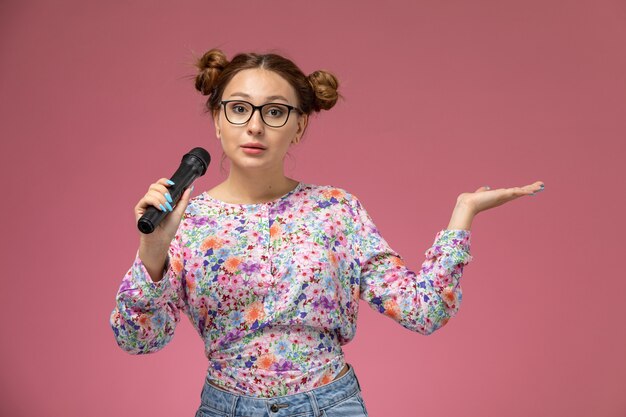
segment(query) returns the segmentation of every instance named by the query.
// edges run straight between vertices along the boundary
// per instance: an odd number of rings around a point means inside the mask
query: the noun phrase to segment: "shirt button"
[[[290,405],[289,404],[283,403],[276,403],[271,405],[270,410],[273,412],[277,412],[282,408],[286,408]]]

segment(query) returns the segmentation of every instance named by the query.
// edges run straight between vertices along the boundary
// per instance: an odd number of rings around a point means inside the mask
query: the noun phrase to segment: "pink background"
[[[624,239],[626,103],[626,4],[622,1],[590,0],[362,2],[354,1],[176,2],[139,1],[113,2],[3,0],[0,4],[0,154],[3,180],[1,293],[0,412],[1,416],[192,416],[197,409],[207,364],[200,339],[184,316],[170,345],[154,355],[130,356],[116,346],[108,321],[118,287],[134,256],[139,238],[131,210],[153,180],[173,173],[182,155],[196,145],[208,148],[215,162],[196,184],[196,193],[221,181],[218,144],[203,109],[204,99],[193,88],[191,60],[212,47],[222,47],[229,56],[238,51],[278,51],[294,59],[306,73],[322,68],[336,72],[345,98],[333,110],[314,117],[305,138],[287,161],[287,174],[304,182],[337,185],[358,195],[391,245],[417,270],[437,231],[446,227],[457,195],[486,184],[495,189],[545,181],[546,191],[479,214],[473,223],[472,252],[474,259],[463,276],[464,300],[458,316],[430,337],[412,333],[362,303],[357,336],[344,350],[358,375],[371,416],[569,416],[626,416],[626,353]]]

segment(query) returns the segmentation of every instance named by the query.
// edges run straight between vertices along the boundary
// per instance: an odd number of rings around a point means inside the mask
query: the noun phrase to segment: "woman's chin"
[[[270,171],[277,168],[276,164],[270,164],[267,160],[263,160],[258,158],[243,158],[243,159],[232,162],[231,166],[238,168],[236,169],[245,170],[266,171]],[[278,164],[278,169],[283,165]]]

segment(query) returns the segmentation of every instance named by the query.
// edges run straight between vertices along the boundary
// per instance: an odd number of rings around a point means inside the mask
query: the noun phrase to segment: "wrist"
[[[475,213],[473,209],[465,204],[461,202],[457,202],[449,222],[447,229],[456,230],[470,230],[473,219],[475,217]]]

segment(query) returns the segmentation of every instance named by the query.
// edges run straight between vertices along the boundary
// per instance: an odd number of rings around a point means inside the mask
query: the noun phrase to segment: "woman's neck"
[[[244,173],[231,167],[231,170],[227,179],[216,188],[216,191],[220,196],[222,200],[229,200],[225,202],[240,204],[254,204],[272,201],[286,194],[297,186],[298,181],[286,177],[283,172],[268,173],[248,172]]]

